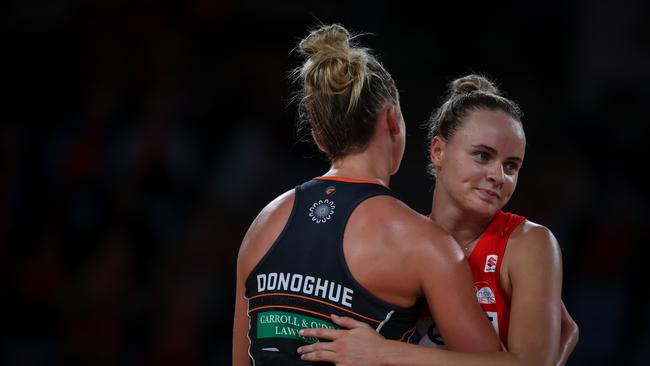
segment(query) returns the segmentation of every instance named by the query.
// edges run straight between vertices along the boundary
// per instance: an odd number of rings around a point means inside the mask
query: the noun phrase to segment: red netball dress
[[[498,334],[503,345],[507,345],[507,341],[510,311],[510,299],[500,285],[500,269],[506,247],[510,236],[515,228],[525,221],[524,217],[510,213],[498,211],[480,238],[468,259],[474,283],[477,300]],[[428,307],[424,306],[422,315],[418,321],[416,332],[410,342],[431,347],[445,348],[445,345],[428,311]]]

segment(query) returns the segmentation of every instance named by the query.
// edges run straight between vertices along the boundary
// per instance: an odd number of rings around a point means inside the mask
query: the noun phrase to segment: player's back
[[[317,341],[301,337],[297,332],[303,328],[323,327],[336,328],[330,319],[330,314],[344,315],[367,323],[386,338],[406,340],[414,330],[416,290],[404,295],[395,290],[404,282],[398,281],[402,263],[394,243],[399,241],[396,232],[408,229],[402,222],[406,206],[394,197],[389,189],[376,183],[339,178],[321,177],[297,187],[293,193],[293,203],[281,233],[252,270],[246,281],[246,294],[250,324],[249,338],[251,343],[249,353],[257,365],[301,364],[296,350],[299,346]],[[393,285],[384,285],[392,281]]]

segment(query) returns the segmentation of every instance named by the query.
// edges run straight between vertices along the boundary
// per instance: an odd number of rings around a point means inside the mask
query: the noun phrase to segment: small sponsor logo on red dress
[[[498,259],[498,255],[488,255],[486,258],[484,272],[495,272]]]
[[[480,304],[496,304],[496,300],[494,292],[489,286],[483,286],[485,287],[481,287],[476,290],[476,296],[479,303]]]

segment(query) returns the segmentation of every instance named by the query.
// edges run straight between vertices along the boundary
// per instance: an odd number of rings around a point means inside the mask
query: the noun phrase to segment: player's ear
[[[389,133],[392,136],[399,135],[401,132],[401,126],[400,122],[401,116],[398,108],[394,104],[390,104],[386,106],[384,111]]]
[[[443,160],[446,146],[446,141],[439,136],[434,136],[431,142],[430,151],[430,157],[432,164],[437,168],[435,169],[440,169],[441,164]]]
[[[313,129],[312,128],[311,133],[312,137],[315,143],[319,149],[320,150],[326,154],[329,155],[329,151],[321,144],[315,133]]]

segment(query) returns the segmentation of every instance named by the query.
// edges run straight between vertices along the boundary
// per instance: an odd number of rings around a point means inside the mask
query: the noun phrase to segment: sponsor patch
[[[298,332],[302,329],[307,328],[320,328],[339,329],[340,327],[335,324],[328,321],[298,314],[278,311],[272,311],[268,312],[262,312],[257,315],[257,338],[281,338],[301,340],[309,344],[318,342],[317,338],[299,336]]]
[[[488,311],[484,312],[486,313],[487,317],[491,323],[497,334],[499,334],[498,317],[498,313],[496,312]]]
[[[498,260],[498,256],[496,255],[488,255],[486,258],[484,272],[495,272]]]
[[[325,194],[329,196],[333,194],[334,192],[335,194],[336,188],[334,186],[330,186],[325,189]]]
[[[476,296],[479,303],[480,304],[495,304],[496,300],[494,292],[491,288],[486,282],[484,286],[482,283],[480,287],[476,287]]]

